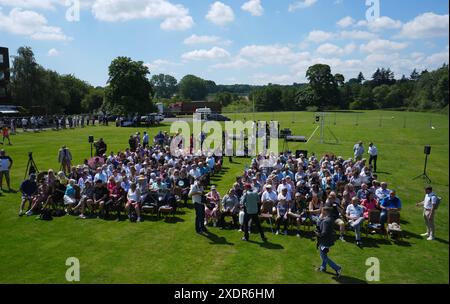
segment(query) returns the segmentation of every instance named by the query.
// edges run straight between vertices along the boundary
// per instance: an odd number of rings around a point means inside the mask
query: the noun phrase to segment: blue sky
[[[440,0],[370,0],[370,6],[363,0],[224,0],[220,1],[198,0],[80,0],[80,12],[79,21],[68,22],[66,14],[76,0],[0,0],[0,46],[9,47],[12,55],[19,46],[27,45],[33,48],[38,62],[44,66],[62,73],[71,73],[95,85],[105,85],[108,78],[107,69],[112,59],[118,56],[128,56],[135,60],[141,60],[148,65],[152,74],[168,73],[179,79],[187,74],[194,74],[221,84],[245,83],[255,84],[304,82],[307,68],[314,63],[325,63],[331,65],[333,73],[342,73],[348,78],[355,77],[361,70],[368,78],[379,67],[390,67],[399,78],[403,74],[409,75],[412,69],[433,69],[449,62],[448,36],[449,26],[448,1]],[[378,7],[380,12],[367,20],[366,10]]]

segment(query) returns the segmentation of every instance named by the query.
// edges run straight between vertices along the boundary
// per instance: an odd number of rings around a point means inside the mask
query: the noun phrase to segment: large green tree
[[[337,82],[331,71],[330,65],[320,64],[315,64],[307,69],[306,76],[312,89],[317,97],[315,106],[316,106],[320,109],[337,107],[340,103],[340,96]]]
[[[157,75],[153,75],[150,81],[155,91],[155,97],[158,98],[162,98],[169,99],[176,93],[177,89],[177,82],[176,78],[170,75],[163,74],[159,74]]]
[[[257,111],[281,111],[282,94],[282,90],[280,86],[274,85],[268,85],[267,87],[254,91],[250,96],[250,101],[255,103],[255,107]]]
[[[128,57],[118,57],[112,61],[109,67],[109,75],[108,84],[105,90],[105,100],[103,110],[109,113],[118,114],[122,114],[137,113],[144,114],[154,110],[154,106],[152,102],[153,94],[153,88],[147,76],[150,72],[142,61],[134,61]]]
[[[208,89],[206,81],[194,75],[187,75],[182,78],[179,84],[179,92],[182,98],[187,99],[193,101],[197,101],[204,100],[208,93]]]
[[[298,110],[305,110],[309,107],[316,107],[320,103],[319,98],[316,94],[315,90],[310,86],[312,85],[307,85],[300,88],[297,93],[295,102]]]
[[[239,96],[237,94],[228,92],[221,92],[216,94],[214,99],[215,101],[220,103],[223,107],[227,106],[233,102],[239,100]]]
[[[37,104],[35,97],[38,89],[39,89],[38,79],[38,65],[35,59],[34,53],[30,47],[20,47],[17,51],[17,55],[13,57],[11,73],[11,88],[13,100],[17,104],[29,108]]]
[[[103,104],[104,100],[104,89],[101,87],[97,87],[95,88],[90,88],[89,92],[88,93],[83,99],[81,103],[81,106],[84,112],[90,112],[88,113],[94,112],[99,109],[100,109]]]
[[[86,82],[77,78],[73,75],[61,75],[61,80],[67,93],[68,93],[70,97],[70,101],[68,106],[65,112],[68,114],[76,114],[82,112],[82,107],[81,105],[82,101],[89,92],[92,87]]]

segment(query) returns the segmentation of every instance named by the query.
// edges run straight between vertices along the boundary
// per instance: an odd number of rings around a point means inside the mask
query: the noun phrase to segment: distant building
[[[209,108],[213,111],[211,112],[220,113],[222,110],[222,106],[221,104],[217,102],[199,101],[193,101],[191,102],[179,102],[173,103],[169,105],[170,112],[178,114],[193,114],[198,109],[205,108]]]
[[[16,117],[21,115],[25,113],[23,108],[12,105],[4,105],[0,104],[0,118],[3,117]]]
[[[9,89],[10,73],[9,56],[9,52],[8,48],[2,47],[0,47],[0,105],[1,103],[6,104],[11,102],[10,93]]]

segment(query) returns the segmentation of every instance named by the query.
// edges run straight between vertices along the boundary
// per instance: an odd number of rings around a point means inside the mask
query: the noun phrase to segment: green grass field
[[[0,198],[0,283],[65,283],[66,262],[67,257],[78,257],[81,265],[81,283],[357,283],[365,283],[366,259],[373,256],[380,260],[381,278],[380,283],[449,283],[449,221],[448,217],[449,161],[449,117],[438,113],[374,112],[328,114],[327,125],[339,139],[339,143],[320,144],[316,135],[309,143],[289,143],[289,150],[304,149],[320,155],[329,151],[347,158],[352,155],[352,147],[357,140],[373,141],[379,149],[379,179],[388,182],[403,202],[402,225],[405,236],[403,242],[392,242],[377,236],[362,239],[366,245],[361,249],[354,245],[352,232],[347,233],[348,243],[337,242],[331,253],[332,258],[344,268],[343,276],[338,282],[330,275],[316,272],[315,267],[321,262],[311,237],[279,236],[268,234],[269,243],[263,244],[257,235],[251,234],[251,242],[242,242],[240,232],[210,227],[210,237],[194,234],[194,210],[184,208],[172,223],[147,217],[143,223],[120,222],[97,219],[80,220],[73,216],[67,216],[48,222],[37,220],[33,217],[17,217],[21,194],[3,193]],[[14,161],[12,172],[13,187],[17,190],[24,176],[29,151],[32,151],[39,170],[58,169],[57,152],[62,144],[68,145],[77,164],[89,157],[88,135],[105,138],[109,152],[126,148],[129,135],[137,130],[124,128],[91,126],[83,129],[20,134],[12,137],[14,146],[4,146]],[[425,231],[421,210],[414,204],[423,198],[424,180],[411,180],[422,172],[424,160],[423,145],[432,145],[432,152],[428,165],[428,172],[437,193],[444,198],[436,218],[437,240],[430,243],[419,235]],[[233,119],[279,120],[282,128],[291,128],[294,134],[309,136],[316,127],[312,113],[264,113],[250,114],[234,113],[227,115]],[[223,196],[250,159],[236,159],[231,165],[226,158],[222,174],[212,179]],[[158,127],[147,130],[154,136]],[[324,138],[333,139],[327,131]],[[169,130],[168,124],[159,129]]]

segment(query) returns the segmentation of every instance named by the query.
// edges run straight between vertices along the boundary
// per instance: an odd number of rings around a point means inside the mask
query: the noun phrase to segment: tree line
[[[254,100],[257,111],[280,111],[329,110],[338,110],[357,109],[361,110],[380,109],[385,109],[432,110],[439,110],[449,106],[449,88],[448,67],[447,63],[433,71],[421,71],[413,70],[409,77],[403,76],[397,80],[393,72],[388,68],[378,68],[369,80],[360,72],[357,77],[346,80],[342,74],[332,74],[331,69],[328,65],[317,64],[310,67],[305,74],[310,83],[299,86],[288,86],[270,85],[254,91],[250,95],[250,99]]]
[[[448,106],[449,94],[448,65],[444,65],[440,68],[433,71],[413,71],[408,77],[404,75],[396,80],[394,73],[388,68],[378,68],[368,80],[362,73],[346,81],[342,74],[333,74],[329,65],[317,64],[309,67],[306,73],[307,84],[282,85],[270,84],[263,86],[255,86],[242,84],[230,85],[217,85],[214,81],[206,80],[194,75],[186,75],[179,82],[172,75],[160,74],[150,77],[150,69],[141,61],[134,61],[128,57],[118,57],[112,61],[108,69],[109,78],[105,87],[95,87],[73,75],[61,75],[38,64],[31,47],[20,47],[12,61],[10,88],[13,103],[29,110],[39,106],[48,114],[67,114],[90,113],[101,111],[110,114],[147,113],[154,111],[156,101],[168,104],[179,101],[194,101],[212,99],[229,108],[239,108],[244,106],[247,110],[253,107],[254,101],[256,111],[290,111],[323,110],[406,108],[412,110],[442,109]]]

